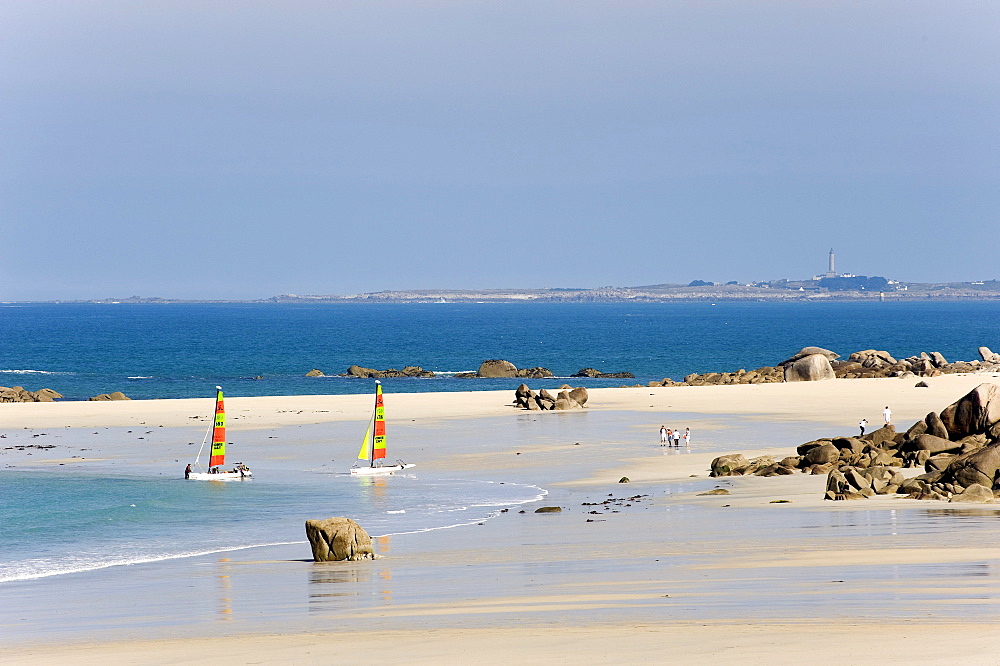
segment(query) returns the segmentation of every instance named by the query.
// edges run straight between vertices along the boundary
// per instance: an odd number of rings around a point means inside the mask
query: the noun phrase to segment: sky
[[[429,1],[0,0],[0,301],[128,297],[253,299],[282,294],[345,294],[396,289],[589,287],[806,278],[825,271],[829,249],[836,249],[838,271],[916,282],[1000,279],[1000,2],[889,0]]]

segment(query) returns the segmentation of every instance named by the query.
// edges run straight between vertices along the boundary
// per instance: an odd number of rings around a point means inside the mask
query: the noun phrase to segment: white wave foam
[[[126,378],[131,379],[147,379],[154,378],[151,376],[129,376]]]
[[[71,562],[65,563],[61,568],[41,570],[23,571],[13,571],[6,573],[0,573],[0,583],[35,579],[59,575],[92,571],[119,566],[126,566],[175,560],[227,552],[232,552],[254,548],[273,546],[302,544],[308,541],[294,541],[254,544],[241,546],[148,557],[122,558],[100,561],[75,563]]]
[[[31,374],[54,375],[69,375],[75,373],[69,372],[64,372],[50,371],[27,369],[0,369],[0,374]]]

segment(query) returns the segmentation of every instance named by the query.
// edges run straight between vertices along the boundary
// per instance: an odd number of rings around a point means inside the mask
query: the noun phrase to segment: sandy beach
[[[512,409],[513,392],[387,395],[388,422],[418,475],[438,472],[541,486],[548,496],[474,525],[377,539],[377,561],[314,564],[307,544],[295,543],[0,584],[6,602],[0,614],[0,663],[323,663],[358,658],[360,646],[385,663],[781,663],[994,663],[992,630],[1000,614],[1000,551],[994,531],[1000,505],[959,505],[885,497],[853,502],[823,502],[823,476],[709,479],[709,461],[724,453],[792,455],[797,444],[819,437],[855,433],[860,417],[880,425],[882,407],[890,404],[898,429],[943,408],[979,384],[1000,379],[983,374],[935,376],[919,389],[914,378],[837,380],[810,383],[591,390],[586,411],[531,413]],[[28,472],[56,467],[114,472],[158,469],[179,475],[191,441],[208,423],[211,400],[0,404],[0,467]],[[227,398],[231,436],[258,474],[313,470],[319,459],[349,460],[357,451],[355,431],[371,409],[370,395]],[[692,446],[677,450],[658,446],[659,425],[693,429]],[[122,434],[141,427],[150,444],[137,454]],[[189,584],[213,591],[195,601],[182,589]],[[558,514],[534,514],[540,505],[562,507]],[[28,448],[44,435],[51,449]],[[712,488],[726,488],[728,495],[701,495]]]

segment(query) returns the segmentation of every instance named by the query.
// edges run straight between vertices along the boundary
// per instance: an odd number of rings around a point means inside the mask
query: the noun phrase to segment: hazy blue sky
[[[0,300],[139,296],[253,298],[285,293],[326,294],[405,288],[576,287],[806,277],[825,270],[828,249],[836,248],[839,270],[913,281],[1000,279],[1000,2],[983,1],[625,1],[284,2],[0,0]]]

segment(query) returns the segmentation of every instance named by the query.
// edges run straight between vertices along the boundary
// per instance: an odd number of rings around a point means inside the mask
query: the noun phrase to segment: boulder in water
[[[311,546],[315,562],[333,561],[375,559],[370,536],[357,522],[345,517],[334,517],[323,520],[307,520],[305,524],[306,534]]]

